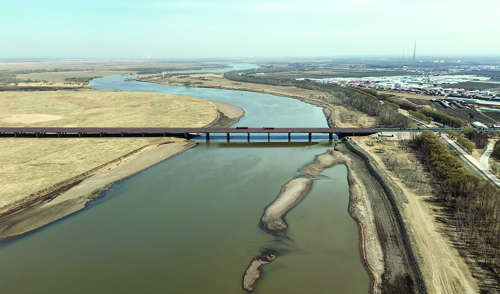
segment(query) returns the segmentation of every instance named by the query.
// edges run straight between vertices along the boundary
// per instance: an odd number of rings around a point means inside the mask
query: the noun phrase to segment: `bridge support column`
[[[270,142],[270,133],[268,133],[268,142]]]
[[[206,141],[209,141],[210,139],[210,134],[208,133],[206,133]]]
[[[59,138],[61,134],[60,132],[57,132],[57,137]]]
[[[187,134],[189,133],[184,133],[185,140],[186,138],[187,140],[188,136]]]
[[[291,142],[291,134],[289,131],[288,136],[288,142]]]
[[[230,141],[230,134],[229,133],[225,134],[227,135],[227,143],[231,142]]]
[[[164,131],[163,133],[163,137],[166,137],[166,133]]]
[[[124,138],[124,132],[120,132],[122,138],[123,136]]]
[[[333,137],[333,133],[329,133],[329,141],[332,141]]]
[[[250,133],[247,133],[247,141],[249,144],[250,140]]]
[[[82,136],[82,132],[78,132],[78,136],[81,137]]]
[[[308,136],[309,143],[310,142],[312,141],[312,133],[309,133]]]

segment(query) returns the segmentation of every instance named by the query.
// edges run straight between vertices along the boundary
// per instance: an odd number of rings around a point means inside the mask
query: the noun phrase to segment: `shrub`
[[[439,111],[425,108],[419,110],[419,112],[423,114],[428,117],[430,117],[435,121],[441,123],[442,123],[451,127],[462,127],[464,122],[460,119]]]
[[[475,147],[475,144],[473,143],[468,139],[462,136],[459,136],[457,137],[457,141],[469,154],[470,152],[471,154]]]

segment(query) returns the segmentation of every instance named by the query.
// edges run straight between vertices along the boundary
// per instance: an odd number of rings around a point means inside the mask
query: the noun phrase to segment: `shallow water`
[[[3,293],[245,293],[241,286],[243,273],[260,250],[267,247],[278,248],[282,254],[270,264],[262,267],[263,274],[256,284],[254,293],[368,293],[369,279],[360,259],[358,229],[348,214],[348,190],[346,168],[342,165],[323,171],[324,179],[315,181],[313,188],[303,201],[286,215],[285,220],[289,226],[286,239],[269,236],[259,228],[259,222],[265,208],[275,199],[284,183],[299,174],[298,169],[314,160],[314,156],[332,147],[328,140],[320,140],[316,137],[313,144],[277,142],[236,140],[228,144],[224,141],[210,141],[114,185],[98,199],[82,211],[30,234],[0,243],[0,288]],[[326,122],[320,108],[291,99],[256,93],[207,89],[197,89],[132,82],[123,82],[124,76],[95,80],[96,87],[104,88],[113,85],[123,90],[146,91],[165,91],[235,104],[248,111],[239,125],[252,126],[326,127]]]

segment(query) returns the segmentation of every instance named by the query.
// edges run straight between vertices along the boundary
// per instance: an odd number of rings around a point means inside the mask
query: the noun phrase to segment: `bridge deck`
[[[118,128],[96,127],[23,127],[0,127],[0,133],[12,133],[16,132],[33,133],[78,133],[147,133],[172,133],[176,134],[183,133],[263,133],[377,133],[373,128],[149,128],[145,127],[135,128]]]
[[[338,137],[353,136],[363,136],[377,133],[378,132],[420,132],[424,130],[429,130],[435,132],[445,132],[446,130],[461,131],[461,128],[413,128],[409,129],[393,128],[271,128],[248,128],[244,127],[230,128],[159,128],[137,127],[132,128],[86,127],[0,127],[0,136],[5,137],[13,136],[20,137],[73,137],[98,136],[102,137],[111,136],[176,136],[193,137],[193,134],[207,134],[207,139],[210,134],[221,133],[232,134],[236,133],[249,134],[253,133],[262,134],[273,134],[278,133],[285,134],[308,133],[310,137],[312,133],[318,133],[329,134],[330,138],[335,133]],[[488,129],[478,129],[479,132],[500,132],[498,128],[490,128]]]

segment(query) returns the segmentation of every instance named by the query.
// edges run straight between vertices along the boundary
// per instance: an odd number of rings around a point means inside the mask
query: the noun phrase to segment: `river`
[[[270,264],[263,266],[262,276],[256,283],[254,293],[369,293],[369,278],[360,259],[358,228],[347,212],[348,198],[347,170],[343,165],[324,170],[323,179],[315,181],[313,188],[303,201],[285,216],[288,227],[285,239],[270,236],[259,228],[259,222],[264,210],[276,197],[282,185],[298,174],[301,167],[333,146],[326,140],[316,137],[314,143],[300,142],[289,144],[275,140],[271,143],[236,141],[230,144],[216,140],[205,143],[116,184],[81,211],[32,233],[0,243],[0,288],[3,293],[245,293],[241,286],[242,277],[251,260],[264,248],[278,248],[282,254]],[[137,82],[124,82],[125,76],[98,79],[93,81],[96,89],[118,89],[123,91],[162,92],[196,97],[234,104],[244,109],[247,113],[238,125],[252,127],[327,127],[321,108],[292,99],[251,92],[169,86]]]

